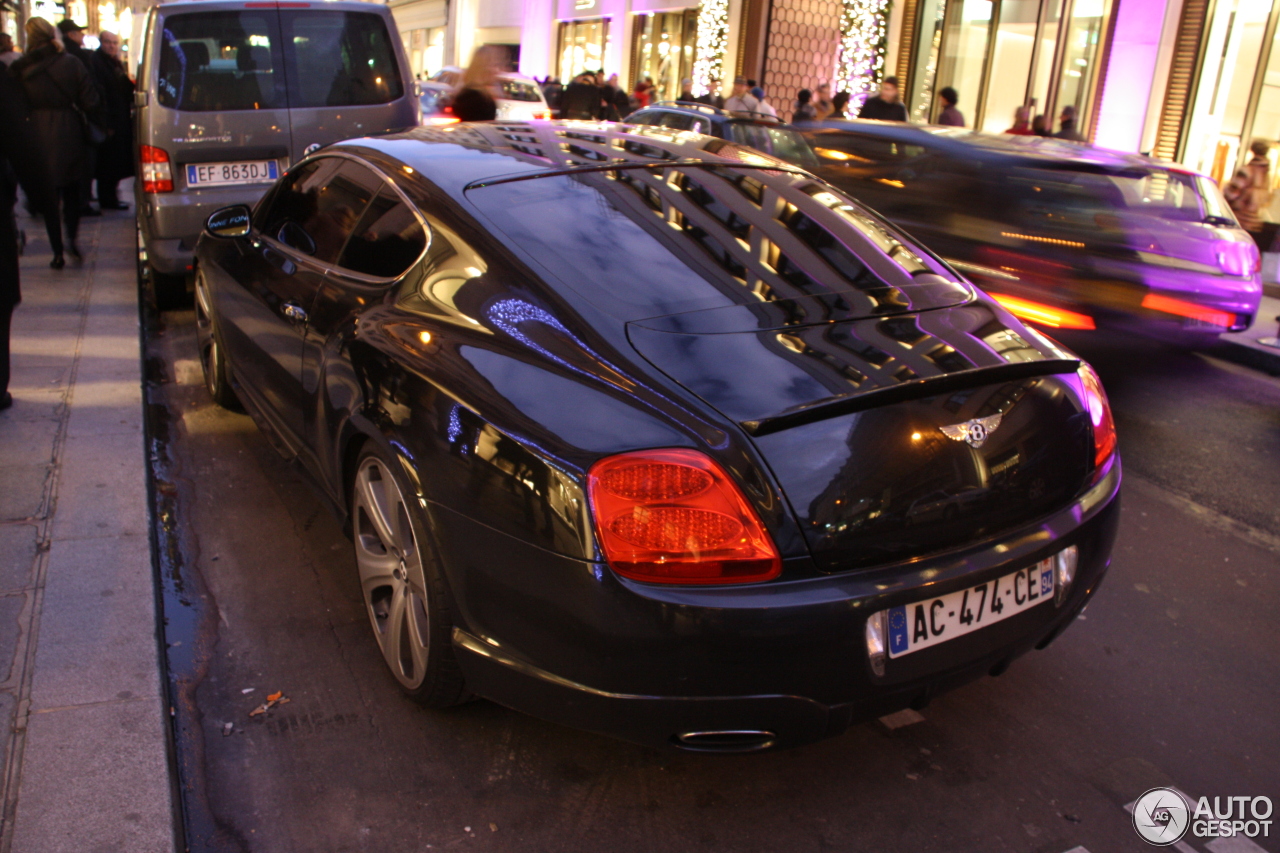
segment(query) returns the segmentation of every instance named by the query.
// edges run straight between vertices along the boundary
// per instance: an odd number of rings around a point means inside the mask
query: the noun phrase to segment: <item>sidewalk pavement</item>
[[[1257,316],[1251,328],[1240,333],[1225,333],[1220,336],[1221,344],[1215,352],[1232,361],[1276,375],[1280,375],[1280,347],[1268,346],[1258,342],[1260,338],[1276,338],[1280,333],[1280,293],[1275,292],[1276,285],[1269,285],[1264,293]]]
[[[161,674],[156,594],[149,534],[138,309],[134,266],[132,214],[121,212],[83,221],[80,242],[86,262],[53,272],[42,226],[30,219],[20,219],[30,241],[21,265],[23,300],[13,317],[13,408],[0,413],[0,679],[0,743],[4,765],[0,853],[113,851],[143,853],[175,850],[177,845],[168,751],[167,703]]]

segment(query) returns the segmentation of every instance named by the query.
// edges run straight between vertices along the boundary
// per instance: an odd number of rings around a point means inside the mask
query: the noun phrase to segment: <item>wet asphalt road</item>
[[[1128,476],[1121,530],[1109,578],[1086,614],[1049,648],[1021,658],[1009,671],[938,698],[915,719],[859,724],[841,737],[793,751],[753,756],[709,757],[651,750],[555,726],[482,701],[445,712],[427,711],[402,698],[382,664],[362,608],[350,545],[304,479],[279,458],[248,417],[213,408],[200,383],[191,312],[170,312],[152,332],[149,347],[158,505],[180,768],[190,848],[195,851],[762,851],[1136,851],[1149,849],[1135,834],[1123,806],[1151,786],[1171,783],[1194,796],[1265,795],[1280,803],[1280,718],[1275,703],[1280,676],[1280,380],[1154,344],[1069,341],[1097,364],[1115,405]],[[256,717],[248,713],[276,690],[291,700]],[[1189,839],[1191,850],[1228,853],[1201,840]],[[1261,849],[1280,853],[1276,829]]]

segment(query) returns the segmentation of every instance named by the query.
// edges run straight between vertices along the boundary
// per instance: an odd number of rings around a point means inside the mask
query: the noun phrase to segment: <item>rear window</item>
[[[289,50],[289,67],[291,83],[290,107],[337,107],[386,103],[403,97],[404,91],[394,50],[381,16],[376,14],[317,10],[281,12],[285,38]]]
[[[472,189],[466,195],[494,223],[510,243],[533,253],[543,266],[617,317],[641,318],[737,304],[757,304],[810,296],[842,295],[841,304],[861,315],[896,313],[911,305],[898,287],[913,287],[916,272],[946,275],[946,269],[923,250],[907,247],[906,238],[861,211],[838,191],[795,174],[759,169],[674,167],[557,175]],[[859,258],[884,252],[897,267],[887,282]]]
[[[1209,218],[1229,218],[1218,191],[1203,176],[1163,169],[1137,169],[1120,172],[1096,172],[1055,169],[1014,168],[1006,171],[1005,182],[1024,206],[1045,207],[1067,212],[1115,214],[1134,213],[1175,221],[1199,222]]]
[[[499,82],[502,90],[502,98],[508,100],[531,102],[540,102],[542,98],[541,94],[534,85],[527,82],[500,78]]]
[[[286,106],[280,46],[274,21],[275,12],[256,11],[210,12],[174,15],[165,17],[160,49],[157,99],[163,106],[184,111],[205,112],[278,108]]]

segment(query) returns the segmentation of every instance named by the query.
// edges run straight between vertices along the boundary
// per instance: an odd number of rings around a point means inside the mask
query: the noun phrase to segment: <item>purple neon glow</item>
[[[1095,142],[1101,146],[1118,150],[1136,152],[1140,150],[1159,47],[1167,0],[1119,0],[1102,102],[1099,109]]]

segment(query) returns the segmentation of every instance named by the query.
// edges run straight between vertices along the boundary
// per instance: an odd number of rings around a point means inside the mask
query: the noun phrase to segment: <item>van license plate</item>
[[[278,164],[274,159],[264,161],[187,164],[187,182],[189,186],[212,186],[256,183],[273,181],[278,178]]]
[[[1054,595],[1054,560],[1050,558],[1018,571],[976,586],[929,600],[889,609],[887,622],[889,657],[896,658],[961,636],[1053,599]]]

